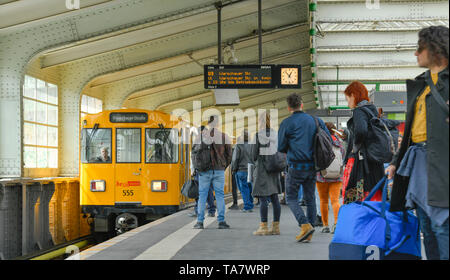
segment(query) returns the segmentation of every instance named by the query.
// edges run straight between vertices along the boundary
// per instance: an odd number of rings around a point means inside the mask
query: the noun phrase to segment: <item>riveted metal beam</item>
[[[432,19],[438,19],[448,17],[448,11],[449,5],[448,1],[422,1],[418,2],[412,1],[384,2],[380,3],[379,9],[375,8],[368,8],[365,1],[348,1],[343,2],[341,1],[336,2],[334,1],[319,1],[317,13],[319,21],[336,22],[344,22],[366,20],[377,21],[410,19],[421,19],[425,18]]]
[[[403,80],[410,79],[422,73],[424,70],[416,66],[410,66],[412,67],[392,68],[386,68],[382,67],[376,68],[375,67],[369,68],[346,68],[340,69],[340,79],[345,80],[356,80],[354,79],[363,80]],[[335,80],[336,74],[336,69],[319,69],[318,75],[319,75],[321,81],[326,81]]]
[[[178,18],[171,21],[130,32],[94,41],[87,42],[84,44],[67,48],[46,54],[42,63],[43,67],[48,67],[72,61],[129,47],[160,38],[216,23],[216,11],[212,10],[194,15],[189,15],[185,17]],[[257,8],[252,1],[245,1],[232,5],[233,9],[229,9],[225,8],[222,12],[222,21],[228,20],[257,12]],[[291,0],[280,0],[276,1],[265,2],[264,9],[265,10],[295,2]]]
[[[2,29],[14,26],[34,23],[39,20],[67,13],[79,11],[76,9],[69,9],[66,5],[66,1],[60,0],[23,0],[19,1],[8,1],[0,6],[0,17],[2,20],[0,23],[0,29]],[[79,9],[84,9],[107,2],[112,0],[81,0]]]
[[[185,64],[197,60],[195,61],[216,57],[217,50],[214,46],[209,48],[197,50],[184,54],[156,61],[143,65],[138,66],[112,73],[104,75],[93,80],[89,85],[90,88],[93,88],[106,85],[113,82],[122,81],[126,79],[137,77],[158,71]],[[295,24],[293,27],[279,31],[267,32],[262,36],[263,43],[269,42],[301,33],[305,32],[307,29],[307,24]],[[235,40],[238,41],[233,44],[236,51],[237,50],[252,47],[258,44],[258,38],[253,38],[243,37],[245,38]]]

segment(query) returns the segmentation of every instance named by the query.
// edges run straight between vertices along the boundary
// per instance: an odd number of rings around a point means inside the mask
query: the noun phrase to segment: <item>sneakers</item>
[[[239,208],[237,204],[233,204],[227,209],[234,210],[239,210]]]
[[[245,213],[249,213],[254,211],[251,209],[249,209],[245,210],[247,209],[242,209],[241,212]]]
[[[201,222],[197,222],[194,226],[193,228],[196,229],[204,229],[203,223]]]
[[[218,228],[219,229],[228,229],[231,227],[224,221],[220,222],[219,221]]]
[[[303,199],[302,199],[299,204],[301,206],[306,206],[306,201]]]
[[[334,234],[336,229],[336,225],[335,223],[332,227],[331,232],[333,234]]]
[[[313,226],[311,224],[307,223],[308,224],[302,224],[300,228],[300,234],[296,236],[296,240],[299,242],[301,242],[305,240],[312,235],[315,230]],[[310,238],[308,240],[309,242]]]
[[[215,213],[208,213],[208,216],[211,217],[215,217]]]
[[[267,222],[261,222],[259,227],[254,233],[253,231],[253,235],[261,236],[264,235],[270,235],[271,233],[269,231]]]
[[[324,226],[326,227],[323,227],[321,232],[324,233],[330,233],[330,228],[328,226]]]

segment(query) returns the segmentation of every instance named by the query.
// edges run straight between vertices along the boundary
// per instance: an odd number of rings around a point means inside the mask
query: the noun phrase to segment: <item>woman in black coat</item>
[[[344,161],[346,165],[346,169],[344,173],[343,184],[343,192],[344,204],[363,200],[372,189],[384,175],[384,169],[383,162],[374,162],[369,160],[366,156],[366,152],[365,148],[369,130],[369,123],[371,116],[362,108],[368,108],[375,116],[379,115],[375,105],[369,102],[368,92],[365,86],[360,82],[354,80],[345,90],[345,95],[349,106],[353,111],[353,115],[346,124],[350,132],[347,149]],[[381,196],[379,192],[374,196],[373,200],[380,200]]]
[[[407,80],[407,109],[404,136],[399,151],[395,156],[387,170],[390,178],[394,177],[390,211],[403,211],[407,209],[415,209],[424,238],[424,245],[427,258],[449,260],[449,106],[449,76],[448,69],[449,47],[449,28],[442,26],[433,26],[422,29],[419,33],[418,49],[415,54],[420,67],[429,69],[413,80]]]

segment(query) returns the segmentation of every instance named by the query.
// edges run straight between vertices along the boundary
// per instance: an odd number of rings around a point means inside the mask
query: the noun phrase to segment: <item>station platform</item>
[[[225,221],[230,225],[230,229],[218,229],[217,217],[205,217],[204,229],[193,229],[196,219],[187,215],[192,209],[184,210],[145,225],[128,232],[69,257],[68,260],[328,260],[328,246],[332,239],[333,235],[329,233],[321,233],[321,227],[316,227],[312,240],[308,243],[297,242],[294,237],[299,234],[299,228],[295,219],[287,205],[281,205],[280,231],[282,235],[256,236],[252,234],[258,227],[260,220],[259,207],[255,207],[252,213],[244,213],[239,210],[229,210],[230,202],[226,207]],[[269,222],[272,218],[272,207],[269,205]],[[330,213],[330,224],[332,224],[332,213]]]

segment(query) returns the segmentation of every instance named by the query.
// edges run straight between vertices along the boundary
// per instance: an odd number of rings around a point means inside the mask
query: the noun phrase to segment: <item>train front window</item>
[[[146,163],[178,163],[178,130],[170,128],[151,128],[146,130]]]
[[[111,145],[112,133],[110,128],[92,128],[82,129],[81,144],[81,163],[111,163]]]
[[[141,128],[116,128],[116,163],[141,163]]]

